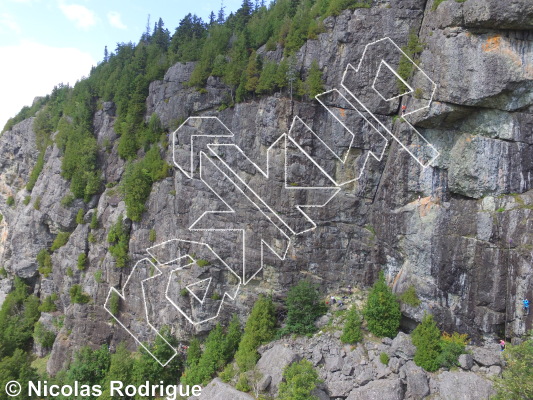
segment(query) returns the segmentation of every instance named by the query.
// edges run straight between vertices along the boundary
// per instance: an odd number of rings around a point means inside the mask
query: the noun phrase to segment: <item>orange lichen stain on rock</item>
[[[500,45],[501,45],[502,37],[499,35],[492,35],[494,36],[489,36],[489,37],[486,42],[482,46],[483,51],[488,52],[493,51],[499,49]]]
[[[427,215],[431,209],[433,205],[437,204],[433,202],[432,203],[430,195],[429,197],[425,197],[420,200],[419,213],[420,217],[423,217]]]
[[[346,117],[346,114],[345,109],[341,108],[340,107],[339,112],[341,117],[344,118]]]

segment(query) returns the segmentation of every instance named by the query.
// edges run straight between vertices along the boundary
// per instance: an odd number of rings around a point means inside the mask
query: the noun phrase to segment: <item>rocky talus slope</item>
[[[413,285],[422,301],[419,307],[402,306],[404,328],[409,329],[429,310],[443,330],[467,333],[474,341],[497,337],[517,338],[532,328],[533,316],[523,317],[519,300],[533,297],[532,255],[533,169],[533,3],[529,0],[488,0],[444,1],[434,10],[432,0],[377,0],[370,9],[347,10],[324,21],[326,32],[309,41],[297,52],[298,65],[304,76],[315,59],[322,70],[326,89],[338,88],[347,63],[357,64],[367,44],[385,36],[404,47],[413,31],[423,45],[418,64],[438,86],[429,109],[409,119],[441,155],[425,170],[393,139],[381,161],[370,160],[360,181],[345,186],[327,207],[313,211],[317,229],[296,237],[284,262],[271,255],[259,277],[243,288],[235,302],[224,305],[221,320],[236,312],[244,318],[259,293],[273,293],[277,299],[295,282],[305,277],[319,284],[330,293],[348,285],[368,286],[382,269],[398,294]],[[54,145],[47,149],[44,168],[33,190],[29,205],[23,201],[29,194],[24,187],[38,156],[31,117],[0,136],[0,212],[4,217],[0,224],[0,264],[9,274],[0,281],[0,302],[11,289],[14,274],[28,279],[42,299],[57,292],[59,311],[42,314],[42,324],[58,333],[47,367],[52,375],[67,364],[74,350],[82,346],[109,343],[112,348],[120,341],[134,342],[120,326],[111,324],[109,316],[102,306],[111,287],[121,288],[132,268],[117,269],[105,237],[126,206],[116,187],[110,187],[86,203],[77,199],[68,207],[60,203],[70,185],[61,175],[61,151]],[[254,160],[265,160],[268,147],[283,133],[288,132],[296,114],[316,131],[341,140],[326,110],[314,101],[291,101],[285,94],[260,97],[219,111],[230,90],[216,78],[209,78],[205,92],[186,87],[194,63],[177,64],[170,68],[162,81],[152,82],[147,100],[147,118],[156,111],[165,127],[172,130],[187,116],[217,116],[235,135],[235,142]],[[408,393],[447,393],[463,379],[479,379],[460,371],[429,376],[415,367],[409,357],[395,352],[393,342],[361,346],[350,352],[327,338],[287,345],[298,357],[320,358],[327,381],[324,398],[369,399],[385,390],[372,382],[386,383],[391,398],[423,398]],[[134,261],[147,256],[151,228],[156,230],[157,243],[189,235],[188,226],[217,199],[199,179],[189,179],[176,169],[172,175],[154,185],[141,222],[125,221],[130,234],[129,257]],[[126,163],[118,157],[114,104],[106,103],[94,116],[94,130],[100,147],[99,158],[105,183],[120,182]],[[36,254],[49,246],[59,231],[72,231],[67,244],[52,254],[53,271],[47,278],[37,273]],[[404,104],[408,110],[418,100],[429,100],[428,92],[379,111],[379,117],[399,136],[406,125],[394,116]],[[212,324],[193,326],[180,316],[165,321],[181,339],[210,330]],[[291,164],[290,175],[303,182],[321,182],[316,170],[302,160]],[[349,178],[355,173],[330,155],[317,153],[332,174]],[[69,287],[79,283],[92,300],[87,304],[70,304]],[[87,222],[96,211],[100,228],[91,230],[88,224],[77,225],[74,218],[81,207]],[[231,241],[222,236],[210,235],[208,240],[231,256]],[[375,352],[387,351],[395,362],[388,369],[377,364]],[[496,374],[498,362],[484,362],[474,356],[475,367]],[[278,209],[284,209],[283,197],[265,193],[266,199]],[[88,253],[88,267],[82,272],[75,267],[80,253]],[[356,162],[360,162],[366,143],[355,143],[352,150]],[[271,60],[280,61],[283,50],[258,52]],[[260,178],[242,163],[240,172],[251,182]],[[246,216],[251,226],[258,223],[258,214],[251,209]],[[158,309],[166,316],[170,306],[162,301]],[[311,152],[319,144],[310,140],[304,144]],[[172,165],[172,148],[167,148],[166,159]],[[467,381],[463,384],[485,388],[484,384]],[[14,196],[15,206],[7,205],[9,196]],[[421,79],[420,72],[415,72],[413,83]],[[131,320],[143,318],[141,309]],[[143,326],[137,327],[143,340]],[[87,240],[90,231],[96,240]]]

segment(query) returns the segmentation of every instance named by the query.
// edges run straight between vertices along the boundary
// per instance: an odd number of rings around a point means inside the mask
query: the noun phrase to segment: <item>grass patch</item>
[[[409,305],[413,307],[418,307],[421,303],[421,302],[416,292],[415,286],[411,285],[408,289],[403,292],[399,297],[399,300],[403,303]]]

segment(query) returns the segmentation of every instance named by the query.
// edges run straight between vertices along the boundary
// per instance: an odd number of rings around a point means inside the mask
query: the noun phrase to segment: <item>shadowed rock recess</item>
[[[402,327],[409,332],[427,311],[433,315],[442,331],[466,333],[478,345],[485,339],[521,337],[532,328],[533,316],[523,317],[520,299],[533,297],[533,233],[533,39],[533,6],[530,0],[446,0],[432,10],[433,0],[376,0],[370,8],[358,8],[324,20],[325,32],[306,42],[296,54],[297,66],[305,77],[314,59],[322,70],[325,90],[340,88],[346,64],[358,64],[366,44],[387,36],[400,46],[405,46],[414,31],[423,45],[418,66],[438,85],[430,108],[407,118],[441,155],[425,169],[391,137],[381,162],[370,158],[360,179],[343,187],[327,206],[309,212],[318,227],[294,238],[285,261],[267,253],[264,269],[247,285],[241,287],[236,300],[224,303],[219,320],[226,323],[235,312],[244,320],[259,293],[273,293],[274,301],[283,297],[290,286],[304,278],[320,284],[325,295],[349,286],[368,287],[375,281],[381,269],[397,294],[413,285],[422,303],[417,307],[402,304]],[[107,234],[126,208],[120,191],[110,185],[86,203],[77,198],[69,207],[61,203],[70,185],[61,175],[61,151],[55,144],[47,148],[41,173],[31,193],[32,201],[25,205],[26,184],[39,155],[30,117],[0,135],[0,265],[9,273],[0,280],[0,303],[12,289],[14,275],[27,279],[42,300],[53,293],[59,294],[55,315],[65,315],[62,327],[53,324],[50,313],[42,313],[40,322],[57,334],[46,369],[53,375],[68,364],[74,351],[82,346],[117,345],[125,340],[133,350],[135,342],[119,325],[110,323],[110,315],[102,308],[111,287],[122,288],[136,261],[150,256],[145,249],[173,238],[202,239],[223,250],[220,258],[235,262],[237,237],[228,232],[188,232],[188,228],[204,211],[225,208],[197,176],[191,180],[175,167],[168,177],[154,184],[140,222],[123,222],[129,233],[129,266],[117,269],[107,241]],[[316,395],[321,399],[420,399],[430,395],[454,400],[458,386],[475,399],[490,396],[492,386],[482,376],[501,373],[500,363],[479,351],[461,358],[462,369],[431,376],[415,365],[407,349],[397,343],[366,344],[346,350],[337,339],[325,337],[268,344],[283,349],[276,353],[283,360],[307,358],[320,368],[323,383]],[[265,165],[267,150],[290,127],[295,115],[322,135],[341,139],[329,113],[316,101],[292,101],[286,93],[257,97],[222,110],[230,89],[217,77],[209,77],[205,91],[187,86],[194,62],[171,65],[162,80],[151,82],[146,100],[146,122],[154,111],[169,132],[188,116],[217,116],[235,135],[234,143],[260,165]],[[100,147],[98,157],[104,183],[120,182],[127,164],[117,154],[118,136],[115,132],[116,108],[110,101],[94,114],[93,129]],[[208,333],[215,321],[193,326],[160,294],[153,299],[159,326],[170,325],[178,338],[187,342],[191,335]],[[321,150],[316,138],[303,139],[304,147],[325,165],[328,172],[339,178],[351,178],[355,172]],[[295,183],[325,182],[319,170],[301,158],[290,159],[288,173]],[[67,244],[51,254],[53,267],[48,277],[38,273],[36,257],[41,248],[49,248],[58,232],[71,231]],[[415,97],[380,111],[379,118],[398,136],[406,123],[395,117],[404,104],[408,112]],[[216,379],[201,399],[249,398]],[[282,364],[265,348],[259,364],[271,378],[270,388],[278,386],[282,376],[272,367]],[[142,341],[150,337],[142,308],[130,307],[132,325]],[[72,304],[68,289],[78,283],[91,300],[85,304]],[[238,171],[251,186],[260,186],[261,176],[237,161]],[[242,210],[249,226],[261,226],[261,214],[247,204]],[[285,210],[287,198],[266,192],[261,195],[276,209]],[[82,208],[87,222],[97,212],[99,229],[76,223],[77,210]],[[282,50],[268,51],[264,45],[257,53],[273,61],[281,62]],[[351,150],[359,166],[366,145],[355,143]],[[75,268],[79,254],[88,254],[85,270]],[[387,368],[376,360],[383,351],[392,358]],[[173,166],[172,141],[165,151],[166,161]],[[201,268],[192,268],[193,278],[203,279]],[[422,78],[417,71],[410,80],[415,85]],[[234,191],[229,200],[239,202],[239,193]],[[429,92],[415,94],[429,101]],[[140,292],[131,304],[141,304]],[[227,390],[229,398],[213,394]],[[157,233],[155,244],[151,238],[151,229]],[[211,265],[210,274],[222,273]],[[13,195],[15,206],[7,204]]]

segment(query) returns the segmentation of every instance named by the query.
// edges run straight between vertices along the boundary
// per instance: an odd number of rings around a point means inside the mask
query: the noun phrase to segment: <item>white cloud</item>
[[[92,65],[97,64],[89,54],[74,48],[64,48],[52,47],[29,41],[22,41],[19,45],[0,47],[0,54],[2,54],[2,61],[0,65],[0,86],[1,90],[0,103],[0,130],[3,128],[8,119],[15,116],[24,105],[31,105],[34,97],[49,94],[55,85],[62,82],[72,85],[83,76],[88,76]]]
[[[119,29],[127,29],[127,26],[122,22],[121,18],[121,14],[115,11],[109,11],[107,15],[108,20],[111,26],[112,26]]]
[[[0,29],[4,30],[3,27],[4,27],[11,31],[16,33],[20,33],[21,29],[14,17],[11,14],[7,13],[0,13]]]
[[[70,4],[68,5],[63,2],[59,2],[59,7],[63,13],[67,18],[75,23],[77,27],[83,29],[87,29],[93,26],[97,23],[97,18],[95,13],[86,7],[82,5],[76,4]]]

